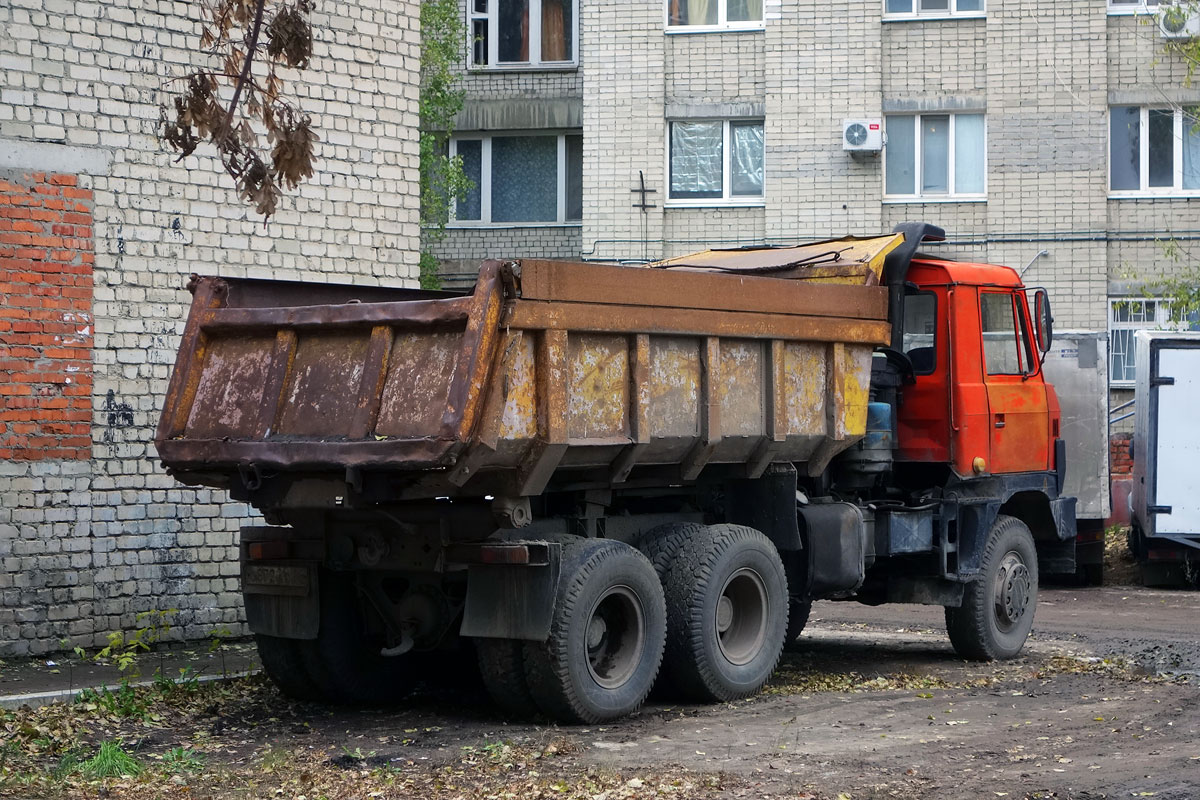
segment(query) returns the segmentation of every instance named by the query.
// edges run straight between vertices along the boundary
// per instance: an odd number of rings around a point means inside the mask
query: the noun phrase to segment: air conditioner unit
[[[853,152],[880,152],[883,147],[883,132],[882,119],[844,119],[843,124],[843,150]]]
[[[1189,2],[1161,6],[1158,16],[1158,23],[1161,36],[1167,39],[1188,39],[1200,37],[1200,8]]]

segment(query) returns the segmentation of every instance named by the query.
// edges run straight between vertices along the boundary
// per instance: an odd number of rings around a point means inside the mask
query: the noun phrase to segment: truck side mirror
[[[1053,319],[1051,315],[1049,298],[1046,289],[1037,289],[1034,296],[1034,318],[1035,334],[1040,351],[1044,354],[1050,349],[1053,338]]]

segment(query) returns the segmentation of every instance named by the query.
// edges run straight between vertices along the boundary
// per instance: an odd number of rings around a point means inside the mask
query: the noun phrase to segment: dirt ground
[[[625,721],[589,728],[506,722],[490,707],[476,683],[434,682],[400,710],[351,710],[286,702],[267,683],[248,681],[179,703],[151,707],[149,717],[80,718],[74,708],[8,713],[0,756],[0,794],[15,797],[242,797],[551,798],[779,798],[837,800],[875,798],[1199,798],[1200,787],[1200,593],[1111,588],[1043,590],[1032,638],[1022,658],[1002,664],[969,664],[957,659],[944,636],[940,608],[817,603],[800,651],[787,654],[767,692],[743,702],[713,706],[679,706],[659,699]],[[139,777],[85,780],[66,760],[107,739],[117,741],[145,767]],[[73,739],[54,740],[55,725],[71,727]]]

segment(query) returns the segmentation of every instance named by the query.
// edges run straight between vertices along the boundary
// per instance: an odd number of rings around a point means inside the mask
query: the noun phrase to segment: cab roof
[[[1019,288],[1023,285],[1016,271],[1011,267],[993,264],[956,261],[934,258],[924,254],[916,254],[911,263],[911,270],[926,269],[940,272],[945,277],[933,279],[953,284],[984,285]],[[910,270],[909,278],[917,277]]]

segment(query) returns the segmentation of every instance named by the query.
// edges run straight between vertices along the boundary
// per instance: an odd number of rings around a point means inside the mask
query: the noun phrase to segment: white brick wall
[[[111,630],[132,628],[139,610],[179,608],[173,623],[182,635],[199,637],[218,625],[241,629],[235,541],[248,510],[219,492],[181,487],[158,467],[151,442],[190,298],[184,288],[189,273],[299,280],[403,284],[415,281],[417,252],[417,132],[418,4],[410,1],[346,0],[322,3],[312,19],[316,38],[311,67],[297,85],[299,102],[321,136],[314,178],[288,197],[266,227],[237,197],[206,146],[177,166],[155,138],[161,84],[193,63],[198,45],[197,5],[148,0],[109,4],[47,0],[8,0],[0,5],[0,168],[12,175],[77,163],[80,186],[94,191],[94,418],[91,462],[0,461],[0,656],[46,651],[63,639],[90,646]]]

